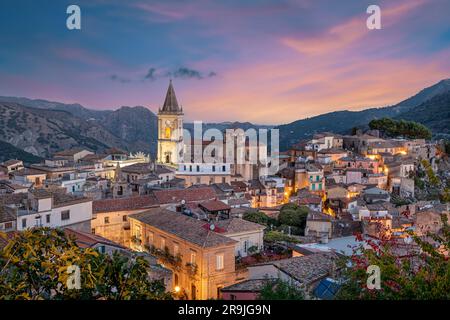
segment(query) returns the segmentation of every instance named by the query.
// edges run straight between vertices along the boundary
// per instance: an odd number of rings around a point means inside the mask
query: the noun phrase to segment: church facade
[[[244,163],[240,164],[236,161],[237,152],[237,147],[235,144],[234,151],[233,162],[229,163],[226,161],[223,154],[215,159],[211,163],[203,162],[195,162],[194,154],[202,158],[202,154],[198,155],[198,152],[202,153],[212,141],[201,141],[201,146],[200,150],[192,147],[189,141],[185,141],[183,137],[183,110],[178,103],[172,81],[170,81],[163,106],[158,110],[158,138],[157,161],[159,164],[170,167],[176,170],[176,177],[184,180],[186,187],[198,184],[229,183],[233,181],[247,181],[261,178],[268,169],[260,163],[252,163],[249,158],[249,154],[267,154],[267,146],[260,144],[253,146],[247,142],[242,152],[246,154]],[[237,139],[234,135],[230,135],[226,139]],[[185,159],[185,155],[190,155],[190,159]],[[235,134],[244,135],[244,131]],[[223,141],[223,150],[225,150],[225,141]]]

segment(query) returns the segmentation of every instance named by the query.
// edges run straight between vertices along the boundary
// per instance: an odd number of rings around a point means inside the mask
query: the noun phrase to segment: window
[[[199,172],[200,171],[200,167],[198,164],[196,167],[196,171]]]
[[[98,249],[100,253],[104,254],[106,250],[105,251],[105,246],[101,245],[103,246],[99,246]]]
[[[95,228],[92,228],[91,231],[92,234],[95,235]]]
[[[244,252],[247,252],[248,248],[249,241],[248,240],[244,240]]]
[[[4,229],[11,229],[13,227],[13,223],[11,222],[6,222],[4,225]]]
[[[225,172],[226,171],[226,167],[224,164],[222,167],[222,171]]]
[[[236,300],[236,295],[232,294],[230,294],[230,300]]]
[[[61,214],[61,220],[69,220],[70,218],[70,211],[68,210],[64,210],[66,211],[62,211]]]
[[[191,286],[191,298],[192,300],[196,300],[196,287],[193,283]]]
[[[109,221],[110,223],[109,217],[104,217],[104,222],[105,224],[109,224]]]
[[[122,218],[123,222],[127,222],[128,220],[127,215],[123,215]]]
[[[46,222],[48,225],[51,221],[51,216],[52,215],[48,214],[46,216]]]
[[[166,240],[165,238],[161,238],[160,246],[161,244],[160,249],[164,250],[166,246]]]
[[[193,172],[192,171],[192,165],[189,166],[189,171]]]
[[[22,221],[22,228],[26,228],[27,224],[27,222],[26,218],[23,218]]]
[[[214,164],[212,167],[212,172],[215,172],[216,170],[216,168]]]
[[[226,178],[224,177],[222,177],[222,183],[226,183]]]
[[[196,252],[192,250],[191,251],[190,262],[191,264],[195,264],[196,262]]]
[[[222,254],[217,254],[216,257],[216,270],[222,270],[224,267],[224,255]]]
[[[148,235],[148,244],[152,245],[154,241],[154,236],[153,232],[150,232]]]

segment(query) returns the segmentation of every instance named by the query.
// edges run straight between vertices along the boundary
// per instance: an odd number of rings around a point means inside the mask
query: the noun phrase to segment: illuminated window
[[[166,139],[170,139],[171,135],[171,129],[170,127],[166,127],[165,130],[165,137]]]

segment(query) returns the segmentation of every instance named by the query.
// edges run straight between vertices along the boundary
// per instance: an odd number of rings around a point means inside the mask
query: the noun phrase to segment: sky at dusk
[[[443,79],[450,77],[450,0],[428,0],[382,1],[372,0],[336,1],[302,0],[255,1],[247,0],[208,1],[92,0],[87,1],[21,0],[1,0],[0,8],[0,95],[38,98],[69,103],[79,103],[91,109],[115,109],[121,106],[143,105],[155,112],[163,102],[169,79],[173,79],[177,97],[183,107],[187,121],[249,121],[262,124],[280,124],[336,110],[357,110],[394,104]],[[66,7],[75,3],[81,7],[81,30],[66,29]],[[381,7],[382,30],[367,30],[367,7],[374,3]]]

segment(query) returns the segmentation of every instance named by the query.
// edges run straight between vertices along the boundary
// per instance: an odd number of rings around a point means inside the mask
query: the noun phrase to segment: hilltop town
[[[315,133],[312,139],[301,140],[275,155],[279,167],[274,174],[269,173],[270,163],[254,162],[247,156],[243,163],[221,161],[209,162],[186,161],[183,128],[184,111],[178,103],[174,87],[170,82],[164,103],[158,113],[157,157],[153,158],[146,152],[128,153],[115,147],[97,153],[86,148],[73,148],[57,152],[40,162],[25,165],[23,159],[10,159],[0,164],[0,232],[8,234],[6,238],[0,238],[0,247],[5,247],[14,236],[26,230],[44,227],[63,229],[82,248],[93,248],[106,255],[115,251],[130,255],[146,255],[151,266],[150,278],[164,281],[166,291],[181,299],[256,299],[268,283],[278,278],[296,285],[307,298],[326,299],[333,297],[333,289],[340,279],[338,259],[352,256],[356,247],[364,240],[389,241],[397,248],[398,258],[421,251],[411,238],[418,237],[432,246],[436,244],[432,236],[442,234],[444,216],[450,218],[449,163],[445,147],[438,141],[412,136],[389,136],[381,129],[355,130],[351,136],[328,132]],[[257,146],[245,142],[243,154],[251,154]],[[207,148],[211,141],[203,141],[201,150]]]

